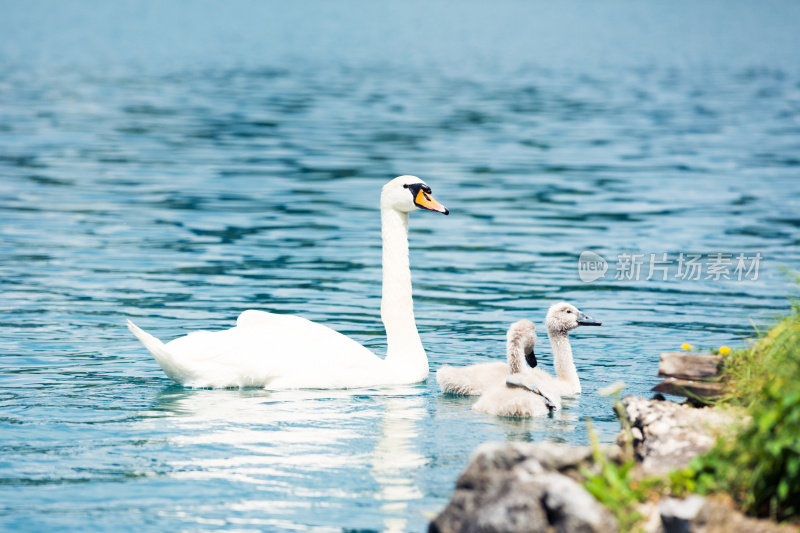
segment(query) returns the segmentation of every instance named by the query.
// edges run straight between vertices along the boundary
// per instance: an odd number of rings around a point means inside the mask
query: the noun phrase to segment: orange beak
[[[449,211],[446,207],[434,199],[432,195],[420,189],[417,194],[414,201],[415,205],[421,208],[434,211],[448,215]]]

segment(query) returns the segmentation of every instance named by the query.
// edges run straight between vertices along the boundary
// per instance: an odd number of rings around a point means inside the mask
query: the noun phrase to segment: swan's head
[[[536,329],[534,323],[528,320],[523,319],[512,324],[507,331],[507,348],[509,361],[516,360],[520,362],[523,356],[528,364],[532,368],[537,366],[537,362],[534,351],[536,339]]]
[[[546,325],[549,331],[554,331],[565,332],[576,328],[579,326],[601,326],[600,322],[595,320],[579,310],[574,306],[565,302],[560,302],[551,306],[546,317]]]
[[[387,183],[382,190],[380,205],[382,209],[393,209],[405,213],[418,209],[432,210],[446,215],[450,213],[446,207],[434,199],[429,186],[416,176],[404,175],[396,178]]]

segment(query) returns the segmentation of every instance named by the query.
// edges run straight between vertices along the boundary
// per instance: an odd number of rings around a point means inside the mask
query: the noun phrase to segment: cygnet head
[[[416,209],[425,209],[449,215],[449,210],[433,198],[430,187],[418,177],[409,175],[404,175],[396,178],[387,183],[382,189],[380,205],[382,209],[393,209],[403,213],[408,213]]]
[[[523,355],[530,367],[535,367],[537,363],[534,351],[536,339],[536,332],[535,325],[531,321],[523,319],[512,324],[507,331],[507,353],[509,365],[509,372],[513,374],[521,371],[522,360]]]
[[[546,326],[548,331],[559,332],[566,332],[581,326],[600,326],[601,322],[595,320],[579,310],[574,306],[566,302],[560,302],[551,306],[546,317]]]

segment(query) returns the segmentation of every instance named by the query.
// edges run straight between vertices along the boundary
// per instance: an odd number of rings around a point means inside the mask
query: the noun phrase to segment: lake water
[[[627,393],[646,395],[656,382],[658,354],[686,342],[705,347],[735,345],[787,309],[795,287],[782,271],[800,266],[800,4],[793,2],[564,2],[369,2],[0,2],[0,528],[11,531],[276,530],[319,531],[366,530],[420,531],[449,498],[455,480],[477,444],[500,440],[588,443],[585,417],[591,417],[603,443],[612,441],[619,427],[598,388],[624,379]],[[379,189],[385,181],[404,172],[422,176],[452,215],[413,214],[410,235],[416,318],[433,370],[443,364],[465,364],[504,358],[504,329],[520,317],[542,323],[548,305],[565,298],[604,323],[574,331],[573,345],[585,392],[553,417],[520,421],[475,414],[468,399],[441,396],[433,379],[415,386],[349,391],[188,390],[174,385],[123,325],[128,317],[166,341],[193,329],[227,327],[248,307],[301,315],[334,327],[381,353]],[[590,249],[609,261],[605,278],[582,282],[577,257]],[[551,366],[548,341],[540,334],[539,361]],[[689,271],[680,254],[704,270]],[[641,259],[639,276],[625,265]]]

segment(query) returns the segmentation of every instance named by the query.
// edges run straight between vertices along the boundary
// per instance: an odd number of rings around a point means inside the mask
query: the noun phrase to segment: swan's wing
[[[328,327],[294,315],[286,315],[250,310],[241,314],[235,327],[221,331],[197,331],[167,343],[166,348],[181,365],[189,370],[196,379],[184,384],[199,386],[263,386],[288,377],[294,378],[294,382],[283,383],[281,387],[313,387],[317,383],[331,383],[335,376],[356,372],[372,371],[383,361],[355,341]]]
[[[549,410],[553,411],[558,409],[560,405],[560,399],[555,398],[550,394],[542,390],[542,389],[534,380],[526,379],[522,374],[518,373],[507,376],[506,385],[513,388],[521,388],[526,389],[542,397]]]

